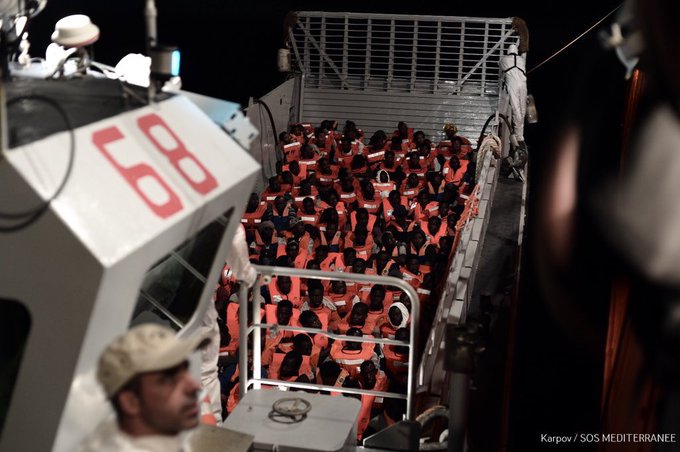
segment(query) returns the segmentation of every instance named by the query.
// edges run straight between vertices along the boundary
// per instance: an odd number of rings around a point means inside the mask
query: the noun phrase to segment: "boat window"
[[[142,284],[136,306],[131,319],[130,326],[145,323],[161,323],[179,330],[190,320],[197,306],[215,257],[233,212],[232,208],[154,264],[148,271]]]
[[[30,314],[23,304],[16,301],[0,298],[0,437],[2,436],[2,432],[11,401],[13,392],[31,325]]]

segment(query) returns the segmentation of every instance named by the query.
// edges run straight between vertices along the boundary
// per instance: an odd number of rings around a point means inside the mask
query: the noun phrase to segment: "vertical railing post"
[[[461,23],[461,29],[460,36],[458,61],[457,86],[457,90],[459,94],[462,89],[462,80],[464,68],[464,57],[465,27],[465,23],[463,20]]]
[[[348,48],[349,42],[349,30],[348,23],[349,19],[346,15],[344,19],[343,42],[343,54],[342,69],[343,79],[347,81],[348,71],[348,56],[349,52]]]
[[[255,381],[253,385],[253,389],[260,389],[262,385],[258,382],[261,378],[261,328],[254,328],[253,333],[253,377]],[[262,297],[261,294],[261,278],[258,278],[253,288],[253,292],[252,313],[253,323],[258,324],[261,322],[260,305]],[[247,382],[247,368],[244,375],[242,372],[243,380],[241,381]]]
[[[320,47],[323,53],[326,51],[326,16],[322,14],[321,19],[320,42]],[[320,51],[319,60],[319,70],[317,82],[317,87],[322,88],[324,79],[325,71],[325,63],[323,57]]]
[[[365,57],[364,80],[363,87],[366,91],[370,79],[371,61],[371,52],[372,30],[372,22],[371,18],[368,18],[367,25],[367,32],[366,53]]]
[[[418,38],[418,21],[414,19],[413,32],[413,39],[412,52],[411,67],[410,88],[410,92],[413,92],[415,88],[416,77],[417,71],[417,60]]]
[[[304,62],[303,60],[304,71],[307,75],[311,73],[310,57],[310,40],[309,35],[305,35],[303,54]],[[305,20],[305,28],[310,31],[310,18],[308,15]]]
[[[395,42],[395,20],[391,18],[390,23],[390,37],[389,44],[388,61],[388,65],[387,84],[386,89],[391,89],[393,74],[394,76],[394,70],[393,66],[394,64]]]
[[[487,60],[484,61],[481,70],[481,89],[480,96],[483,96],[485,92],[486,78]],[[485,25],[484,37],[483,48],[483,55],[486,55],[488,50],[489,30],[489,24],[488,21]]]
[[[240,373],[239,398],[242,400],[247,391],[248,359],[247,339],[248,335],[248,287],[245,282],[239,281],[239,331],[240,337],[239,342],[239,369]]]
[[[441,51],[441,26],[442,28],[441,20],[437,20],[437,34],[435,56],[434,78],[433,85],[433,92],[435,95],[438,90],[440,69]]]

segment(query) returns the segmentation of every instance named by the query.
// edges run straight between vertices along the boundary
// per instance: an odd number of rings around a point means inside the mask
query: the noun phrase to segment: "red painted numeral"
[[[182,209],[182,204],[179,198],[152,167],[143,163],[137,164],[130,167],[124,167],[116,161],[106,147],[109,144],[125,137],[117,127],[113,126],[94,133],[92,139],[95,145],[102,153],[111,164],[123,177],[151,209],[155,213],[162,218],[166,218],[174,214]],[[151,199],[142,189],[139,184],[140,180],[146,177],[151,177],[164,189],[168,199],[165,203],[158,204]]]
[[[185,147],[183,143],[168,126],[161,117],[153,113],[140,117],[137,121],[140,128],[159,151],[165,155],[176,169],[192,187],[196,191],[204,195],[210,192],[218,185],[216,179],[190,151]],[[159,142],[157,137],[150,130],[156,126],[161,127],[172,137],[175,143],[175,147],[171,148],[166,148]],[[200,169],[202,174],[199,180],[195,180],[180,164],[184,161],[185,164],[194,165],[194,169]]]

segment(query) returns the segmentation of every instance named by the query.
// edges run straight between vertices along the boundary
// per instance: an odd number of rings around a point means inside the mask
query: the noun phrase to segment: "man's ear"
[[[122,411],[128,416],[134,416],[138,415],[141,410],[141,402],[138,395],[134,391],[130,390],[124,390],[119,393],[118,397],[119,405]]]

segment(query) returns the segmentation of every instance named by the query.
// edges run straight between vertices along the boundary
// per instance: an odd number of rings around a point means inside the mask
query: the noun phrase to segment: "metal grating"
[[[304,89],[299,120],[316,124],[325,119],[352,120],[369,135],[380,128],[390,133],[401,119],[415,129],[425,131],[426,136],[436,140],[442,138],[442,123],[450,121],[456,123],[463,134],[476,139],[485,120],[497,108],[501,76],[498,65],[500,56],[516,38],[511,26],[512,20],[459,17],[313,12],[299,12],[297,23],[289,32],[294,67],[303,75]]]

